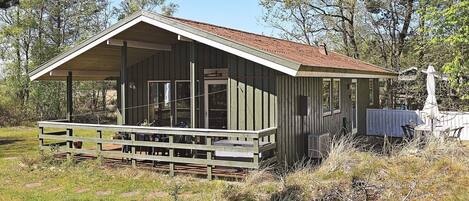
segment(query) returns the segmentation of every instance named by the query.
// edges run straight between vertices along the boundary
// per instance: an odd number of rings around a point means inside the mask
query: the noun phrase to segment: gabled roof
[[[196,41],[222,50],[266,66],[292,76],[303,76],[326,77],[330,76],[347,77],[395,77],[398,75],[392,71],[336,53],[329,51],[327,55],[323,54],[321,48],[275,38],[199,22],[183,19],[171,17],[167,17],[149,12],[141,11],[122,20],[98,34],[52,59],[31,72],[30,76],[32,80],[36,79],[92,48],[102,43],[123,31],[141,22],[144,22]]]
[[[341,54],[329,51],[326,56],[323,52],[324,47],[317,47],[286,40],[266,36],[214,25],[190,20],[170,17],[175,20],[216,35],[254,48],[271,54],[281,58],[295,62],[303,66],[332,68],[353,70],[374,72],[383,73],[390,73],[391,71]]]

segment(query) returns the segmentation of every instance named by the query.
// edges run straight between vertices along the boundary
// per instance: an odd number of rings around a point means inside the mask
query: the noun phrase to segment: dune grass
[[[415,142],[388,146],[383,152],[369,151],[362,141],[349,137],[334,140],[328,157],[319,166],[307,160],[302,161],[287,169],[274,167],[251,173],[243,182],[233,182],[222,180],[210,181],[190,176],[181,175],[174,177],[152,171],[103,165],[101,160],[89,160],[81,162],[57,160],[49,154],[39,155],[36,128],[22,128],[0,128],[0,200],[315,200],[319,199],[326,200],[469,200],[469,153],[468,148],[453,142],[444,143],[434,140],[427,141],[425,145]],[[95,136],[95,132],[77,131],[76,135]]]
[[[405,144],[397,144],[392,146],[384,153],[369,152],[356,138],[347,137],[335,140],[332,145],[329,156],[318,166],[314,166],[307,162],[298,163],[295,169],[286,174],[278,175],[279,179],[272,181],[278,184],[279,189],[270,196],[280,200],[469,200],[469,153],[467,148],[456,142],[440,142],[434,139],[430,139],[423,144],[416,141]],[[257,191],[249,189],[258,189],[247,181],[238,191],[234,191],[233,197],[253,197],[254,200],[263,198]],[[251,179],[260,177],[269,178],[271,173],[263,171],[258,176],[250,175]],[[265,180],[257,185],[261,186],[270,180]]]

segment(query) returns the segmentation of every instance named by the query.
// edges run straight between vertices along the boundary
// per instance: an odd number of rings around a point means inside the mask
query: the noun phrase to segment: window
[[[374,88],[373,83],[374,85],[373,79],[369,79],[369,105],[373,105],[374,103],[374,90],[373,90]]]
[[[322,105],[323,113],[324,115],[328,115],[333,113],[339,113],[340,111],[340,79],[323,79],[323,101]]]
[[[332,103],[332,111],[336,113],[339,112],[340,112],[340,79],[335,79],[333,80],[332,91],[332,99],[331,97]]]
[[[176,98],[175,102],[176,110],[176,121],[175,123],[179,126],[184,127],[188,127],[191,125],[190,106],[190,81],[176,81]]]
[[[353,79],[351,84],[350,87],[351,91],[352,109],[352,127],[354,132],[356,132],[357,126],[357,80],[355,79]]]
[[[149,121],[154,123],[154,125],[159,126],[171,126],[172,115],[171,110],[171,83],[168,81],[149,81]]]
[[[322,89],[323,93],[322,108],[324,115],[326,115],[330,114],[331,110],[331,88],[332,86],[331,79],[323,79],[323,84]]]

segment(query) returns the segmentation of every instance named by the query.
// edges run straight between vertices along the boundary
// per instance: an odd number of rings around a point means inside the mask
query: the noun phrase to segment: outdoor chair
[[[149,155],[152,154],[152,150],[154,150],[150,147],[140,146],[136,146],[136,151],[137,151],[141,154],[143,152]],[[149,141],[151,140],[151,136],[147,134],[140,133],[136,133],[136,141]]]
[[[448,131],[446,137],[445,135],[445,139],[452,140],[456,140],[460,142],[461,144],[462,142],[460,138],[462,131],[464,127],[458,127],[453,129],[452,129]]]

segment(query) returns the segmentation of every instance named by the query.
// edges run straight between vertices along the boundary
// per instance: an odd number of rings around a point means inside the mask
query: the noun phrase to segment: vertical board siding
[[[204,84],[203,79],[199,79],[203,76],[203,69],[220,68],[228,68],[227,92],[229,97],[228,102],[228,128],[238,130],[256,130],[277,126],[277,110],[276,77],[278,73],[271,69],[261,65],[202,44],[196,44],[196,66],[198,70],[198,97],[198,127],[204,127],[204,105],[203,88]],[[174,90],[176,80],[189,80],[189,44],[181,42],[172,46],[172,51],[166,52],[157,52],[152,56],[142,61],[128,67],[129,83],[134,83],[136,87],[127,91],[127,107],[129,111],[127,117],[127,124],[134,125],[148,119],[148,103],[149,99],[148,94],[148,81],[171,81]],[[175,104],[172,104],[172,112],[174,117],[175,111]],[[174,101],[175,94],[172,89],[172,96]]]
[[[254,130],[255,118],[255,106],[256,108],[254,97],[255,99],[254,92],[254,63],[252,62],[246,61],[246,102],[246,130]]]
[[[236,130],[258,130],[276,126],[276,121],[275,117],[277,108],[276,101],[276,86],[275,78],[277,75],[276,71],[245,59],[232,55],[227,56],[229,70],[228,87],[230,100],[229,111],[230,116],[228,128]]]
[[[264,105],[263,100],[263,79],[262,66],[255,64],[254,67],[253,80],[254,78],[254,126],[254,130],[259,130],[264,128],[263,123],[263,109]]]
[[[352,81],[349,79],[341,79],[341,109],[340,113],[336,113],[328,116],[323,116],[322,107],[322,78],[297,78],[286,75],[279,75],[277,78],[277,85],[278,111],[279,113],[278,118],[277,147],[280,159],[283,162],[291,163],[300,159],[305,156],[307,145],[307,140],[305,140],[308,134],[319,134],[327,132],[333,133],[338,132],[342,125],[342,118],[351,119],[351,107],[350,90],[347,85]],[[310,115],[301,117],[298,113],[298,98],[300,95],[309,97],[311,101],[309,106],[310,108]]]
[[[369,106],[370,108],[369,101],[370,103],[369,96],[369,92],[370,94],[369,87],[369,79],[357,79],[357,130],[358,134],[366,134],[366,111]]]
[[[370,135],[401,137],[403,136],[403,132],[401,126],[407,124],[411,121],[420,124],[424,124],[425,122],[424,114],[420,110],[415,111],[411,110],[399,110],[377,109],[367,109],[367,134]],[[461,134],[461,140],[469,140],[469,112],[461,112],[447,111],[445,112],[441,112],[442,116],[440,121],[437,123],[439,124],[447,126],[451,128],[464,127]]]
[[[204,83],[203,78],[203,69],[216,68],[228,68],[227,90],[228,98],[228,129],[239,130],[257,130],[272,127],[278,127],[276,139],[268,139],[277,142],[278,155],[281,160],[291,163],[305,156],[307,145],[306,135],[311,134],[318,134],[329,132],[333,134],[340,130],[344,116],[349,122],[351,118],[351,102],[349,85],[352,79],[341,79],[341,112],[323,117],[322,106],[322,78],[295,78],[247,60],[201,44],[196,44],[196,67],[198,71],[199,86],[196,95],[202,95]],[[127,107],[131,108],[127,114],[128,124],[135,124],[148,118],[148,95],[147,81],[152,80],[171,80],[173,89],[176,80],[189,80],[188,44],[181,42],[174,45],[171,52],[158,52],[153,56],[128,68],[129,82],[134,82],[137,89],[127,91]],[[366,118],[366,109],[368,105],[368,79],[359,79],[357,88],[358,92],[358,112],[362,111],[364,115],[358,117],[360,123],[360,117]],[[302,117],[298,115],[297,110],[298,98],[300,94],[311,98],[310,109],[310,115]],[[199,96],[198,127],[204,127],[203,96]],[[175,109],[173,105],[173,117]]]
[[[237,68],[237,64],[236,57],[233,55],[229,55],[228,68],[229,73],[228,76],[228,84],[227,88],[229,89],[229,100],[228,98],[229,104],[229,123],[228,128],[232,130],[238,130],[238,117],[239,113],[237,109],[238,107],[238,95]]]
[[[137,125],[148,119],[148,103],[149,99],[148,94],[148,81],[171,81],[172,85],[172,89],[171,96],[174,101],[175,95],[174,89],[176,80],[189,80],[189,45],[185,42],[180,42],[171,46],[173,51],[157,52],[151,56],[137,63],[130,65],[126,70],[128,78],[126,94],[127,122],[128,125]],[[196,44],[196,68],[198,68],[197,78],[200,85],[196,94],[198,96],[203,94],[203,79],[199,79],[203,76],[203,69],[212,68],[227,68],[226,58],[228,54],[201,44]],[[203,117],[203,101],[202,95],[199,101],[198,117]],[[204,120],[198,120],[198,127],[204,127]],[[172,105],[173,122],[175,117],[175,104]],[[135,84],[135,89],[129,89],[129,83]]]

